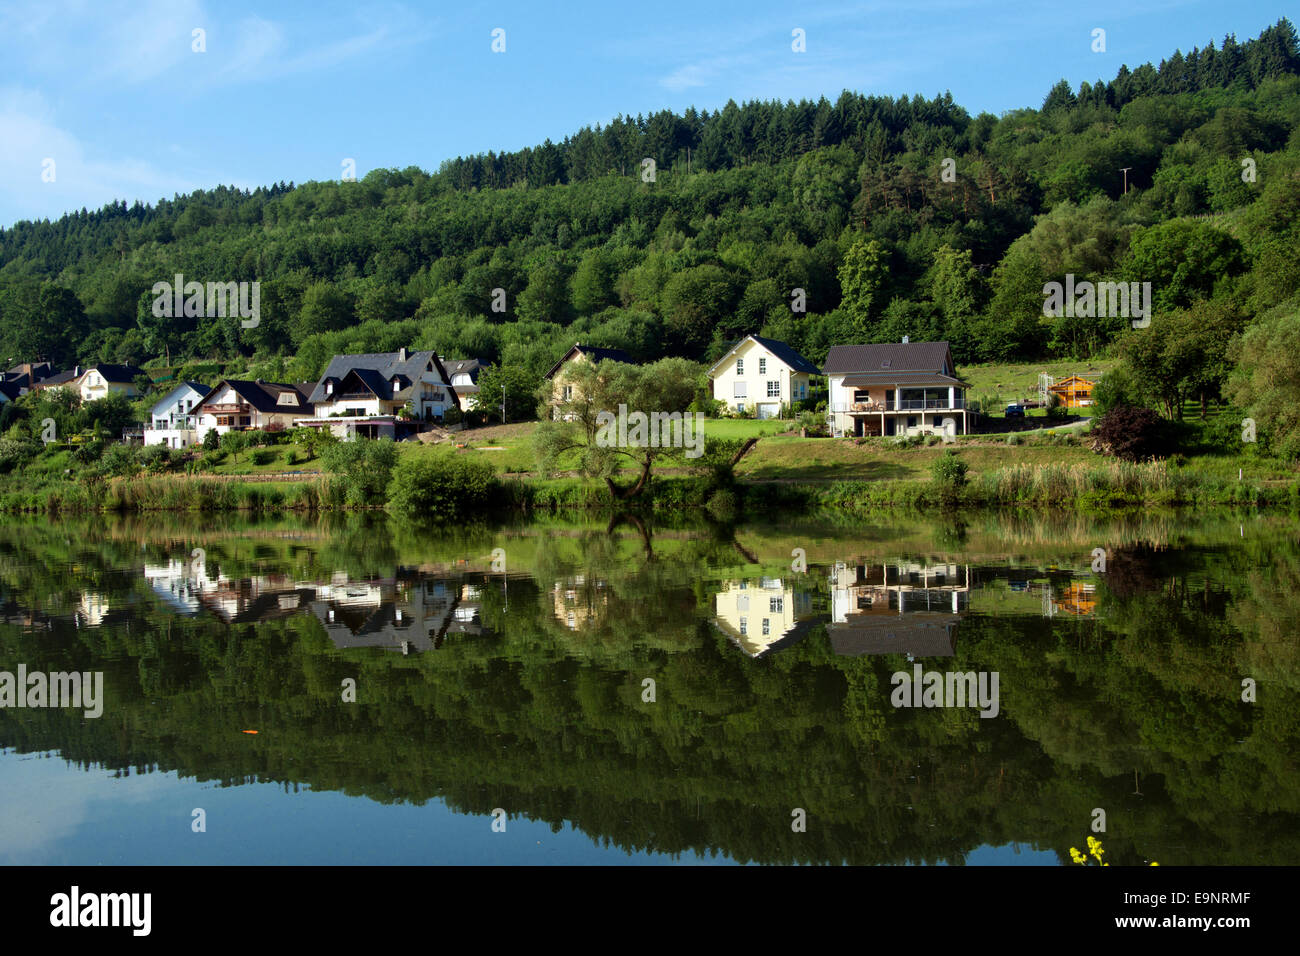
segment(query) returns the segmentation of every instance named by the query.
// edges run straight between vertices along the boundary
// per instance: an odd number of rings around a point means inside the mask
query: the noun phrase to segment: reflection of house
[[[403,654],[439,648],[448,635],[459,634],[477,635],[483,633],[477,587],[446,579],[424,578],[409,582],[377,585],[346,583],[319,587],[310,609],[339,649],[370,647],[400,650]]]
[[[968,432],[965,399],[966,383],[956,378],[952,355],[947,342],[903,343],[832,346],[823,370],[828,379],[828,414],[834,436],[897,436],[925,434],[964,434]]]
[[[723,588],[714,597],[714,623],[749,656],[754,657],[797,643],[811,627],[811,595],[807,592],[798,592],[780,579],[763,578],[759,580],[736,580],[723,583]]]
[[[578,574],[561,581],[557,580],[552,587],[552,600],[555,617],[569,630],[586,630],[602,622],[607,616],[609,608],[609,594],[604,581],[588,582],[585,575]]]
[[[185,614],[196,614],[201,608],[199,596],[202,586],[189,565],[177,559],[170,559],[166,565],[145,565],[143,571],[144,577],[156,595],[175,610]]]
[[[1080,616],[1090,616],[1095,612],[1096,604],[1096,585],[1073,580],[1064,590],[1061,597],[1053,602],[1054,608],[1059,611]]]
[[[962,613],[969,609],[970,574],[968,565],[945,564],[925,565],[913,562],[890,564],[837,565],[832,574],[832,622],[828,627],[833,649],[840,655],[907,653],[918,657],[954,655],[955,651],[955,629]]]
[[[98,627],[102,624],[110,608],[109,602],[104,595],[94,592],[82,592],[76,614],[77,622],[80,626]]]

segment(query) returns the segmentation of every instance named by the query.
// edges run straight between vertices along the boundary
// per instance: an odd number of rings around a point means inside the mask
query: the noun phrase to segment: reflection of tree
[[[1002,716],[984,721],[970,711],[895,710],[888,703],[891,672],[909,666],[898,657],[834,658],[823,628],[779,654],[751,661],[717,636],[703,618],[712,589],[699,570],[736,562],[730,543],[674,531],[655,532],[652,563],[644,560],[645,536],[601,529],[540,530],[529,574],[510,578],[508,609],[495,586],[482,594],[483,635],[463,635],[422,656],[336,650],[312,616],[232,627],[208,617],[175,617],[140,597],[141,585],[119,571],[138,559],[139,541],[87,543],[65,533],[0,535],[0,584],[16,607],[39,602],[53,589],[70,597],[93,585],[124,601],[125,616],[89,630],[56,618],[48,632],[0,626],[0,661],[24,660],[34,670],[106,670],[108,711],[98,722],[55,710],[0,713],[0,743],[26,751],[58,749],[71,760],[116,768],[165,769],[225,783],[265,780],[338,790],[387,802],[444,799],[455,809],[484,813],[503,805],[558,826],[565,820],[618,846],[680,852],[715,847],[742,860],[880,862],[962,860],[975,845],[1016,841],[1066,850],[1096,805],[1109,809],[1108,858],[1113,862],[1291,862],[1300,846],[1293,622],[1300,582],[1300,548],[1286,538],[1269,541],[1272,566],[1237,578],[1217,571],[1219,552],[1180,548],[1158,553],[1147,570],[1132,562],[1090,620],[971,615],[963,620],[953,669],[999,671]],[[214,543],[231,560],[323,568],[351,531],[318,540],[268,537],[253,548],[232,537]],[[610,611],[589,634],[569,631],[555,616],[553,583],[578,578],[601,583]],[[404,564],[447,564],[446,553],[487,554],[492,542],[466,538],[421,560],[393,543]],[[1256,705],[1240,703],[1238,681],[1258,667],[1262,692]],[[367,693],[355,707],[338,702],[341,679],[354,676]],[[808,833],[788,829],[793,806],[809,810]],[[657,680],[656,704],[639,699],[644,677]],[[263,731],[253,742],[237,733],[248,726]],[[841,550],[856,548],[861,539],[845,534]]]

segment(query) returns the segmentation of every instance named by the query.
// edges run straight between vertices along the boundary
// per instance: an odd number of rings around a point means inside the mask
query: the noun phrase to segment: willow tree
[[[541,422],[534,439],[540,467],[549,474],[561,469],[573,469],[585,477],[603,479],[615,499],[632,499],[647,489],[655,465],[670,461],[679,465],[701,456],[703,449],[702,417],[688,412],[701,386],[702,366],[684,359],[672,358],[641,366],[609,360],[572,362],[557,373],[557,384],[547,381],[539,391]],[[638,478],[629,486],[619,486],[614,479],[628,465],[638,470]]]

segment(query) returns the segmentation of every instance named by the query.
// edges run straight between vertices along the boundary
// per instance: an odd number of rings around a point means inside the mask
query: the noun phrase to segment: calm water
[[[1229,515],[1105,520],[991,515],[955,520],[885,517],[876,522],[650,527],[635,521],[422,531],[366,517],[321,521],[172,518],[0,523],[0,673],[103,672],[102,716],[75,707],[0,708],[0,863],[792,863],[1065,865],[1104,810],[1106,859],[1116,864],[1293,864],[1300,856],[1300,544],[1292,519]],[[965,673],[996,698],[932,705],[900,677]]]

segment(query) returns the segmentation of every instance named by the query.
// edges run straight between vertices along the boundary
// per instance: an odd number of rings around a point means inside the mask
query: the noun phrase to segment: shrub
[[[39,442],[27,439],[16,439],[6,438],[0,440],[0,473],[8,473],[16,468],[20,468],[41,452],[42,446]]]
[[[216,451],[219,447],[219,443],[220,437],[218,433],[215,429],[211,429],[206,432],[202,441],[202,446],[205,451]]]
[[[272,462],[276,458],[276,453],[273,449],[265,448],[254,450],[251,455],[251,460],[254,465],[259,466],[263,466]]]
[[[325,446],[321,453],[323,467],[336,476],[346,502],[351,505],[366,506],[382,504],[398,455],[394,441],[389,438],[375,440],[362,438],[347,442],[338,442]]]
[[[437,522],[452,522],[490,509],[502,490],[491,463],[460,456],[423,454],[406,456],[394,469],[388,489],[389,508],[398,513]]]
[[[932,467],[932,477],[934,482],[941,487],[956,490],[966,485],[968,466],[953,450],[949,449],[935,461]]]
[[[1138,461],[1156,457],[1162,457],[1169,452],[1169,430],[1157,413],[1150,409],[1124,405],[1118,405],[1093,424],[1091,431],[1093,450],[1128,461]]]

